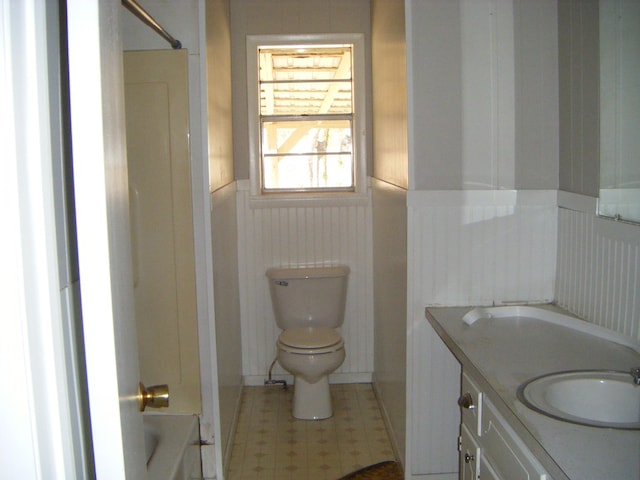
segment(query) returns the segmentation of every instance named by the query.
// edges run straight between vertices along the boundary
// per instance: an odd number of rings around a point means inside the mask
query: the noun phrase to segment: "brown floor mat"
[[[392,461],[387,461],[366,467],[340,478],[339,480],[403,480],[404,477],[402,469],[399,463]]]

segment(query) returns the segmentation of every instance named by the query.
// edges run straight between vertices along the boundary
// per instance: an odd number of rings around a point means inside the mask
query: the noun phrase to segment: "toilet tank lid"
[[[310,278],[321,278],[342,277],[347,276],[350,272],[350,267],[343,265],[336,265],[338,266],[322,267],[308,267],[280,268],[272,267],[267,270],[266,275],[271,279],[276,280]]]

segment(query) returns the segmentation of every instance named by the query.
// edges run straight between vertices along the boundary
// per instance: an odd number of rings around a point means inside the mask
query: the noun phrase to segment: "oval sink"
[[[636,430],[640,429],[640,386],[634,384],[629,373],[613,371],[591,370],[558,372],[531,379],[520,386],[517,393],[519,400],[531,409],[553,418],[572,423],[597,427]]]

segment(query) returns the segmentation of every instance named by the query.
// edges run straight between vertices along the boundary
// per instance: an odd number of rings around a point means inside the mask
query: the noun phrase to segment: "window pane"
[[[307,82],[286,82],[262,83],[260,87],[260,115],[297,115],[332,114],[351,114],[353,110],[352,103],[352,85],[350,81],[328,81],[324,82],[314,81]]]
[[[324,153],[329,152],[338,153],[342,152],[350,154],[352,150],[351,123],[350,119],[341,119],[337,120],[283,121],[263,121],[262,126],[262,155],[288,154]]]
[[[260,89],[260,115],[292,115],[338,113],[352,113],[352,58],[351,45],[317,46],[260,47],[259,51]]]
[[[308,154],[306,155],[294,155],[268,156],[263,158],[263,186],[265,191],[272,190],[283,190],[330,189],[340,189],[353,190],[353,167],[351,154]]]
[[[281,46],[259,47],[259,51],[260,81],[305,80],[327,80],[331,79],[348,80],[352,79],[351,66],[351,45],[338,45],[334,46]]]
[[[263,183],[265,190],[274,189],[344,188],[353,188],[353,167],[351,122],[348,118],[338,120],[324,120],[277,122],[263,122],[262,134],[263,144]]]

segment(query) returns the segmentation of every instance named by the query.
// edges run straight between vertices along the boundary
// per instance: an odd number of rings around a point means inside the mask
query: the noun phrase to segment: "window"
[[[363,57],[361,35],[340,36],[268,37],[249,36],[248,41],[248,91],[252,173],[252,191],[254,195],[308,196],[331,193],[362,193],[364,186],[364,126]]]

